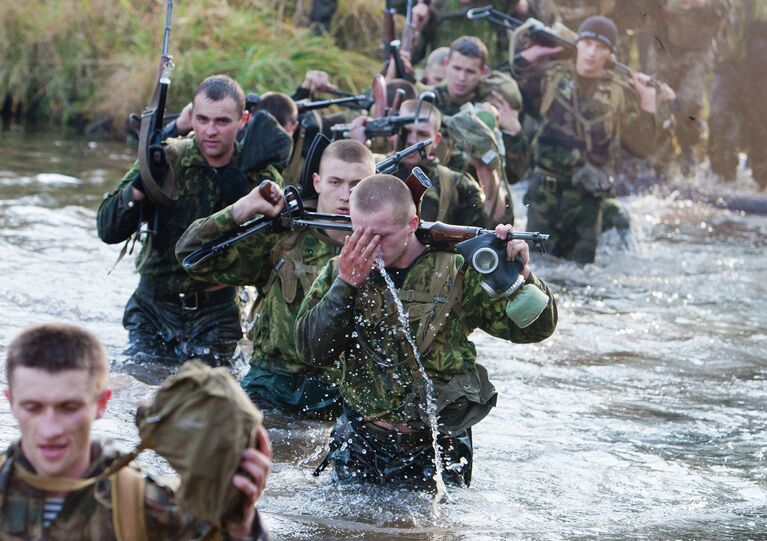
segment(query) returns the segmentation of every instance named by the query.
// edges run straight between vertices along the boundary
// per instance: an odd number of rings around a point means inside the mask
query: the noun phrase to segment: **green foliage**
[[[80,125],[109,116],[115,119],[115,129],[119,131],[128,113],[140,111],[149,99],[155,82],[164,29],[166,0],[29,0],[25,2],[2,1],[0,14],[0,98],[9,94],[14,109],[33,119]],[[375,52],[380,32],[373,30],[373,8],[379,17],[383,1],[341,0],[337,20],[355,29],[358,40],[333,27],[329,36],[317,37],[308,30],[294,25],[292,18],[308,7],[308,0],[280,2],[273,0],[190,0],[174,3],[170,48],[176,64],[170,95],[169,110],[180,110],[202,78],[215,73],[225,73],[237,79],[246,91],[261,92],[268,90],[293,92],[308,69],[324,69],[340,87],[356,91],[368,85],[378,66],[378,61],[355,51]],[[360,15],[359,25],[349,19],[351,12]],[[348,51],[339,49],[335,41],[349,47]]]

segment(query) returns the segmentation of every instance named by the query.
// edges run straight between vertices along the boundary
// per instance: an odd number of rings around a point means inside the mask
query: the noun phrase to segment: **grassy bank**
[[[114,131],[120,131],[129,112],[140,112],[152,93],[162,43],[166,0],[30,0],[23,2],[0,0],[0,57],[0,100],[5,99],[4,111],[27,119],[80,126],[109,117],[114,118]],[[213,73],[225,73],[237,79],[247,91],[277,90],[292,93],[307,69],[325,69],[340,87],[355,90],[367,86],[379,64],[376,57],[383,0],[342,0],[328,36],[316,37],[299,24],[307,19],[311,0],[188,0],[174,2],[170,50],[176,62],[168,110],[178,110],[186,102],[199,80]]]

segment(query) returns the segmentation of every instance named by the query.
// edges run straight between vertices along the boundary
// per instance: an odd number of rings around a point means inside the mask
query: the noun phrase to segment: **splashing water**
[[[384,279],[391,294],[398,311],[398,318],[404,335],[413,352],[420,374],[424,381],[425,399],[426,412],[428,417],[432,435],[432,443],[434,451],[434,458],[435,470],[434,479],[437,490],[433,502],[433,511],[435,516],[439,515],[438,503],[448,500],[449,496],[443,477],[444,468],[441,455],[441,448],[438,442],[438,436],[436,406],[433,398],[434,394],[433,384],[424,367],[416,344],[409,330],[408,320],[402,303],[398,296],[396,287],[393,281],[386,271],[383,260],[378,256],[376,263],[379,271]]]

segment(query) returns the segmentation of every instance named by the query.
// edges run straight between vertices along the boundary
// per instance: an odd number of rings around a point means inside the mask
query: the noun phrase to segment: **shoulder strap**
[[[423,355],[428,351],[437,335],[443,328],[451,311],[456,304],[462,291],[463,280],[467,266],[464,264],[457,270],[452,285],[449,284],[450,289],[445,302],[441,305],[436,313],[429,323],[426,331],[422,339],[418,341],[418,345],[419,353]],[[442,258],[438,258],[438,263],[442,262]],[[452,256],[454,254],[445,254]]]
[[[125,466],[111,476],[112,514],[114,530],[118,541],[147,541],[147,536],[144,509],[145,503],[145,481],[142,474],[129,466]]]

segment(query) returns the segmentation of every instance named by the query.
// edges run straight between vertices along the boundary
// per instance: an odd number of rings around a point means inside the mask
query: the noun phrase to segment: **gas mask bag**
[[[152,449],[167,460],[179,475],[181,483],[177,496],[180,507],[199,521],[221,528],[228,519],[235,520],[241,516],[243,494],[232,484],[232,478],[238,470],[243,450],[256,445],[256,432],[262,421],[262,414],[253,404],[237,382],[225,368],[211,368],[195,359],[184,364],[178,373],[168,378],[159,389],[151,403],[140,407],[135,415],[141,441],[140,447]]]

